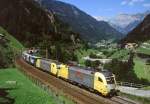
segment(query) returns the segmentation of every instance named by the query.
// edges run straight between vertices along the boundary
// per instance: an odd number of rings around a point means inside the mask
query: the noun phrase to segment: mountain
[[[121,40],[121,43],[124,44],[130,42],[134,42],[139,43],[145,41],[150,40],[150,14],[148,14],[140,24],[134,29],[130,32],[128,34],[125,38]]]
[[[38,41],[41,41],[42,37],[46,34],[51,34],[53,26],[52,28],[51,22],[48,16],[52,14],[45,13],[40,7],[39,9],[39,7],[37,3],[36,3],[32,0],[4,0],[0,0],[0,25],[16,38],[27,46],[31,46],[37,44]]]
[[[148,15],[150,12],[150,11],[147,11],[143,13],[131,14],[120,14],[113,18],[109,20],[108,21],[110,25],[120,32],[124,34],[126,34],[133,30],[136,26],[142,22],[146,15]]]
[[[60,1],[52,0],[34,0],[40,3],[39,4],[49,11],[55,13],[63,22],[67,23],[71,26],[72,30],[79,33],[83,39],[87,41],[96,42],[100,40],[109,39],[120,39],[122,36],[122,34],[114,29],[107,23],[103,21],[99,22],[94,18],[82,11],[76,7],[70,4],[65,3]]]
[[[52,41],[58,40],[70,38],[68,40],[70,39],[71,34],[72,35],[77,35],[70,30],[69,29],[70,27],[66,24],[59,20],[52,12],[48,12],[42,8],[41,8],[39,4],[33,0],[6,0],[4,1],[0,0],[0,25],[20,41],[26,45],[29,46],[33,46],[39,44],[42,40],[43,42],[43,38],[47,38],[51,40]],[[64,35],[65,33],[65,36],[61,36]]]
[[[32,0],[0,0],[0,26],[1,26],[18,40],[26,47],[38,47],[42,49],[43,50],[47,49],[49,54],[50,58],[55,59],[62,59],[62,60],[59,61],[64,61],[63,59],[67,60],[72,60],[74,49],[80,48],[79,47],[84,44],[82,44],[83,42],[78,33],[74,33],[70,28],[68,24],[65,23],[59,19],[57,17],[54,13],[50,12],[47,11],[40,6],[36,1]],[[41,51],[43,52],[43,56],[45,55],[45,51]]]
[[[134,29],[137,25],[141,23],[145,17],[146,16],[150,13],[150,11],[147,11],[143,13],[131,14],[120,14],[112,18],[109,17],[109,18],[98,16],[93,17],[99,21],[104,21],[106,22],[118,31],[125,35]]]

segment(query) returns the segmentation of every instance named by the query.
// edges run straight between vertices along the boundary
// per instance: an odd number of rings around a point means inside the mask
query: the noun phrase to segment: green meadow
[[[9,103],[11,102],[13,104],[57,104],[62,101],[63,102],[65,102],[65,104],[72,104],[74,103],[62,96],[59,96],[59,98],[57,98],[46,92],[36,85],[16,69],[14,68],[9,68],[7,69],[0,69],[0,100],[0,104],[3,103]],[[1,93],[3,92],[6,94],[2,95]]]

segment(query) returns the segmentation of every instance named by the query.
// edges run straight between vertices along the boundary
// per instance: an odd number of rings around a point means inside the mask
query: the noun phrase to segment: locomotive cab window
[[[98,76],[98,81],[103,82],[101,78],[99,77]]]
[[[114,78],[115,77],[108,77],[110,78],[106,78],[108,84],[114,84],[115,83]]]
[[[58,64],[57,69],[61,69],[61,66],[59,65]]]

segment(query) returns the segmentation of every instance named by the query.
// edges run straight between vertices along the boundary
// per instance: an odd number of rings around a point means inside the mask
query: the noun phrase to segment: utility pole
[[[47,46],[45,52],[46,50],[46,56],[45,56],[47,60],[48,58],[48,49]]]

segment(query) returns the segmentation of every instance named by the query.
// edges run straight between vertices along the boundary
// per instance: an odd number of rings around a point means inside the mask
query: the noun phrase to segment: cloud
[[[131,6],[137,3],[140,3],[145,1],[143,0],[125,0],[121,2],[121,5],[130,5]]]
[[[145,7],[150,7],[150,3],[146,3],[142,5]]]

